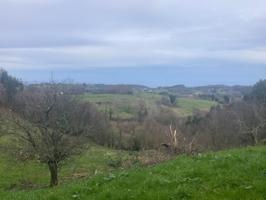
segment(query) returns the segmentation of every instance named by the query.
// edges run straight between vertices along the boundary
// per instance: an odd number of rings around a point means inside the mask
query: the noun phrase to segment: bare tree
[[[242,104],[238,103],[238,107],[234,108],[232,108],[232,113],[233,111],[237,117],[237,123],[239,127],[241,134],[251,138],[253,144],[258,144],[262,138],[264,137],[259,134],[261,130],[263,130],[266,126],[266,109],[263,105],[259,104],[249,103],[243,102]],[[238,109],[236,110],[234,111],[234,109]]]
[[[141,100],[138,101],[137,115],[137,119],[139,123],[143,123],[143,121],[145,120],[145,116],[146,118],[148,114],[148,110],[147,107],[145,103],[145,101]]]
[[[170,143],[170,147],[173,153],[178,153],[184,150],[185,137],[184,136],[181,131],[181,130],[176,127],[173,127],[172,123],[171,125],[170,123],[168,135]]]
[[[29,152],[33,152],[40,161],[48,165],[50,173],[50,186],[52,187],[58,185],[58,169],[61,162],[78,151],[86,142],[91,132],[99,122],[97,114],[93,107],[89,103],[83,104],[78,103],[74,97],[58,90],[54,85],[49,85],[47,86],[26,88],[18,97],[16,106],[13,113],[13,122],[24,132],[20,133],[17,133],[22,140],[26,142]]]

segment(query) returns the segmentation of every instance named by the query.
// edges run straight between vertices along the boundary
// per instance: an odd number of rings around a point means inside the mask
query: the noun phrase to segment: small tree
[[[171,104],[174,105],[176,104],[177,97],[175,95],[171,94],[170,93],[169,97]]]
[[[95,111],[91,104],[87,103],[83,104],[79,104],[71,95],[66,94],[62,91],[58,91],[54,85],[50,85],[39,88],[34,87],[25,89],[18,97],[16,106],[14,110],[19,115],[13,114],[13,120],[23,131],[23,133],[17,133],[22,140],[26,142],[29,152],[33,152],[37,159],[48,165],[50,173],[50,186],[52,187],[58,185],[58,168],[60,163],[67,158],[75,153],[79,152],[79,150],[86,142],[90,133],[95,127],[98,122],[99,125],[99,113]]]
[[[148,114],[148,110],[144,101],[143,100],[138,102],[137,115],[137,119],[139,123],[142,123],[145,119],[145,118]]]
[[[241,108],[235,112],[238,118],[237,119],[237,123],[239,127],[240,132],[245,135],[251,138],[253,144],[255,144],[255,145],[259,143],[261,139],[264,139],[265,135],[266,134],[259,134],[266,126],[266,109],[264,106],[256,104],[248,103],[244,103],[240,104],[237,106]]]
[[[22,82],[15,78],[11,76],[4,70],[0,68],[0,103],[4,104],[8,104],[10,105],[13,103],[16,93],[23,88],[23,86]]]
[[[252,89],[251,96],[252,100],[256,101],[256,103],[263,104],[261,105],[266,106],[266,80],[261,80],[255,84]]]

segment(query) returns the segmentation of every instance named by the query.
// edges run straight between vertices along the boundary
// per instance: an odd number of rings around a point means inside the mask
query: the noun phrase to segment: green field
[[[196,99],[188,98],[178,98],[176,104],[175,112],[180,113],[186,116],[192,114],[194,110],[209,111],[209,109],[213,106],[218,104],[212,101]]]
[[[110,151],[103,150],[100,154],[94,152],[86,153],[79,158],[80,162],[75,162],[74,167],[71,161],[66,162],[66,166],[62,171],[63,174],[76,168],[80,168],[96,170],[103,166],[102,173],[82,180],[74,179],[67,183],[62,184],[55,189],[44,188],[32,190],[20,190],[17,188],[6,188],[7,183],[16,182],[19,177],[25,180],[31,179],[35,184],[45,182],[47,173],[44,167],[37,163],[12,163],[6,162],[5,158],[1,157],[0,166],[1,177],[0,184],[0,199],[7,200],[40,200],[95,199],[120,200],[129,199],[157,199],[161,200],[176,199],[208,199],[212,200],[221,199],[234,199],[264,200],[266,197],[266,146],[258,146],[232,150],[223,151],[215,153],[208,153],[191,156],[179,156],[175,159],[152,167],[137,167],[127,170],[105,170],[105,165],[101,157]]]
[[[139,92],[131,95],[111,94],[85,94],[80,96],[81,101],[88,101],[96,104],[99,110],[103,111],[107,111],[112,108],[113,112],[113,116],[122,119],[129,119],[133,118],[136,114],[137,109],[140,102],[144,102],[148,110],[154,110],[158,109],[161,99],[164,96],[156,93],[151,93]],[[176,105],[172,106],[162,106],[171,109],[181,116],[187,116],[192,114],[194,110],[208,111],[211,107],[215,105],[216,103],[212,101],[202,100],[190,98],[177,98]]]
[[[85,152],[78,156],[74,156],[63,163],[60,169],[59,178],[62,184],[67,183],[70,181],[93,176],[97,174],[101,174],[120,168],[124,168],[123,164],[133,159],[134,155],[130,155],[129,152],[123,151],[117,151],[109,149],[99,146],[95,145],[91,145]],[[49,174],[48,167],[34,160],[21,161],[14,159],[14,156],[7,154],[0,155],[0,172],[1,176],[0,185],[0,190],[15,190],[20,189],[39,188],[46,187],[49,182]]]
[[[142,102],[146,105],[148,109],[150,109],[156,105],[156,102],[160,100],[161,96],[156,94],[142,93],[137,93],[133,95],[113,94],[85,94],[80,97],[82,101],[88,101],[96,104],[100,111],[107,111],[110,109],[114,110],[113,111],[113,116],[118,118],[125,119],[129,119],[133,118],[136,113],[136,107],[137,109],[139,103]]]

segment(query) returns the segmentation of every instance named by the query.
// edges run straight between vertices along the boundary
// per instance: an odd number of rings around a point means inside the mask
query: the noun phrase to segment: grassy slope
[[[55,200],[64,199],[111,199],[115,200],[134,199],[210,199],[244,199],[261,200],[266,199],[266,147],[255,147],[203,154],[192,156],[179,156],[174,160],[163,163],[153,167],[145,168],[138,168],[125,171],[120,171],[114,172],[108,175],[100,175],[87,180],[75,182],[68,184],[62,185],[54,189],[43,189],[32,191],[8,192],[4,191],[0,192],[0,199],[14,199],[18,200],[45,199]]]
[[[114,112],[112,116],[117,117],[123,119],[128,119],[133,118],[135,114],[136,116],[136,111],[138,107],[139,102],[141,101],[145,102],[146,105],[148,109],[150,109],[155,106],[156,106],[156,101],[158,101],[161,99],[161,95],[156,94],[144,93],[137,93],[133,95],[109,94],[88,94],[82,95],[81,99],[84,101],[89,101],[94,103],[98,103],[101,102],[101,104],[96,106],[102,111],[110,109],[111,107]]]
[[[194,110],[208,111],[212,106],[216,105],[216,103],[212,101],[204,100],[195,99],[189,98],[178,98],[176,104],[175,112],[176,110],[176,112],[187,116],[188,115],[192,114]]]
[[[125,162],[132,157],[128,152],[124,151],[118,151],[112,150],[98,146],[94,145],[82,154],[71,158],[66,161],[65,162],[60,169],[59,178],[61,183],[65,184],[77,179],[85,177],[90,177],[96,174],[102,174],[110,172],[114,170],[113,166],[118,162]],[[9,154],[2,154],[0,157],[0,173],[1,177],[0,182],[0,190],[8,190],[12,189],[16,190],[19,188],[28,188],[32,187],[37,188],[46,187],[49,182],[49,172],[47,166],[33,160],[23,161],[19,161],[15,159],[11,156],[6,156]]]
[[[95,103],[102,103],[97,105],[98,109],[103,111],[112,108],[114,112],[114,117],[119,116],[117,117],[127,119],[134,117],[134,113],[138,105],[139,101],[144,101],[148,109],[154,109],[158,108],[156,103],[160,101],[163,96],[158,94],[140,92],[133,95],[108,94],[85,94],[80,97],[84,101],[89,101]],[[177,113],[182,116],[186,116],[192,114],[193,110],[197,109],[205,111],[209,110],[211,106],[215,105],[215,103],[211,101],[194,99],[188,98],[178,98],[177,103],[175,107],[168,107],[172,109]]]

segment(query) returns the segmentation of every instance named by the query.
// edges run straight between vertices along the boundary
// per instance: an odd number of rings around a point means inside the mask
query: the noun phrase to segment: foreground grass
[[[0,199],[9,200],[14,199],[18,200],[45,199],[49,200],[82,199],[111,199],[115,200],[136,199],[198,199],[240,199],[261,200],[266,199],[266,147],[254,147],[225,151],[214,153],[201,154],[193,156],[179,156],[174,160],[151,167],[112,172],[107,175],[99,175],[87,180],[79,181],[63,185],[53,189],[44,189],[28,191],[18,191],[12,192],[0,190]]]
[[[109,149],[99,146],[92,144],[85,152],[80,155],[74,156],[65,161],[60,169],[59,178],[61,184],[65,184],[73,181],[111,172],[111,171],[127,167],[128,166],[123,166],[123,163],[133,159],[134,155],[129,154],[129,152],[123,151],[118,151]],[[16,156],[12,156],[12,154],[7,153],[0,155],[0,191],[14,191],[26,189],[26,190],[40,188],[46,188],[49,183],[49,177],[50,177],[48,168],[46,165],[42,164],[35,160],[30,160],[22,161],[16,160]]]

